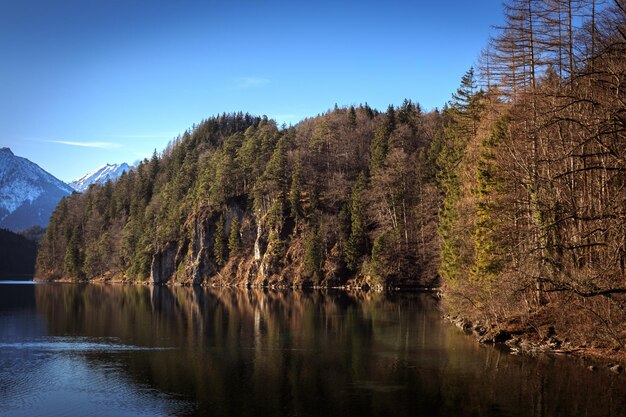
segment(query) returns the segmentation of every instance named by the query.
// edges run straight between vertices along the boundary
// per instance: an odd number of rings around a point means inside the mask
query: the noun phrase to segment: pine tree
[[[224,221],[223,216],[220,216],[216,224],[214,243],[213,251],[216,265],[223,266],[226,262],[228,255],[226,246]]]
[[[82,263],[81,254],[77,230],[71,230],[69,233],[70,237],[67,243],[64,261],[64,272],[67,276],[74,277],[80,277],[82,274],[81,267],[82,269]]]
[[[241,246],[242,242],[241,241],[239,219],[236,213],[233,217],[230,228],[228,243],[228,248],[230,257],[234,257],[238,256],[241,250]]]
[[[476,135],[477,130],[477,126],[481,113],[484,108],[482,104],[482,99],[484,95],[483,91],[478,89],[477,83],[472,66],[462,77],[460,86],[452,96],[453,100],[449,102],[450,110],[453,114],[456,127],[463,136]]]
[[[357,125],[357,117],[356,112],[354,106],[350,106],[348,113],[348,125],[351,129],[355,129]]]
[[[503,118],[496,122],[490,136],[483,140],[480,147],[480,155],[476,168],[476,186],[474,192],[474,197],[476,209],[476,216],[472,238],[474,245],[474,262],[470,271],[470,279],[475,282],[481,282],[485,288],[494,283],[501,268],[495,235],[496,231],[496,216],[497,205],[496,198],[499,191],[498,169],[495,159],[496,147],[503,141],[508,121]]]
[[[390,148],[390,138],[396,126],[396,119],[394,107],[390,105],[383,121],[379,127],[377,128],[375,136],[371,146],[371,160],[370,169],[372,173],[384,166],[384,163]]]
[[[304,265],[306,275],[315,281],[319,282],[322,277],[322,269],[323,255],[319,232],[319,228],[315,226],[312,226],[307,234],[305,242]]]
[[[365,175],[362,171],[353,187],[352,192],[350,206],[351,230],[350,235],[346,244],[344,254],[346,265],[351,271],[357,271],[361,257],[365,252],[366,225],[365,222],[365,205],[363,195],[366,185],[366,179]]]
[[[443,206],[439,214],[438,233],[441,239],[440,264],[440,275],[446,282],[456,282],[460,275],[462,267],[461,262],[461,249],[464,243],[457,230],[459,221],[458,206],[462,191],[459,177],[467,145],[476,134],[477,126],[483,107],[481,101],[483,95],[481,91],[477,91],[473,70],[470,68],[461,80],[461,85],[444,111],[444,135],[437,160],[439,185],[444,192]]]
[[[388,152],[389,146],[389,137],[387,133],[387,129],[384,125],[380,125],[376,131],[374,139],[371,146],[371,160],[370,169],[372,173],[379,169],[383,167]]]
[[[393,249],[397,247],[397,241],[399,240],[397,232],[390,230],[383,233],[374,239],[372,246],[370,267],[372,275],[379,280],[378,284],[383,284],[385,279],[397,273],[397,264],[399,263],[398,252]]]
[[[291,180],[291,184],[289,194],[289,200],[291,216],[296,222],[297,226],[297,219],[302,215],[301,194],[302,170],[301,163],[299,155],[296,160],[295,167],[292,176]]]
[[[363,107],[364,110],[366,115],[369,120],[373,119],[375,117],[375,113],[371,107],[369,106],[367,102],[366,102]]]

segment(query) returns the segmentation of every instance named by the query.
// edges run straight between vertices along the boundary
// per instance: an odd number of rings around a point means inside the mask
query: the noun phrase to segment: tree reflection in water
[[[93,285],[40,285],[35,288],[37,310],[45,319],[50,334],[100,338],[111,337],[123,344],[150,347],[174,347],[170,350],[132,351],[117,359],[133,381],[196,403],[194,414],[251,416],[311,415],[342,416],[357,415],[572,416],[576,415],[597,416],[619,415],[626,406],[626,385],[623,378],[610,376],[603,372],[591,373],[570,358],[541,357],[533,358],[512,356],[492,347],[484,347],[441,320],[436,299],[428,295],[400,293],[387,294],[333,291],[272,291],[253,289],[119,286]]]

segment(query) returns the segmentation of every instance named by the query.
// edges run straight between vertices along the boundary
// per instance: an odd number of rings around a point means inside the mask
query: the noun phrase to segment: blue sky
[[[287,125],[334,107],[366,102],[380,110],[409,98],[427,108],[442,107],[487,42],[492,26],[501,20],[500,1],[321,1],[299,2],[221,1],[168,1],[0,0],[0,146],[10,146],[15,154],[29,158],[60,179],[69,181],[107,162],[133,162],[165,147],[168,141],[202,119],[221,112],[242,111],[272,117]]]

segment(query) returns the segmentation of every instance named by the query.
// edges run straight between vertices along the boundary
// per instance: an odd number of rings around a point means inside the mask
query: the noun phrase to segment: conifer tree
[[[301,195],[302,169],[299,155],[296,160],[295,166],[294,170],[292,174],[291,183],[289,194],[289,201],[291,216],[296,222],[302,214]]]
[[[396,122],[395,110],[393,106],[390,105],[383,121],[376,131],[371,150],[371,160],[370,169],[372,173],[384,166],[384,163],[390,148],[390,137],[395,128]]]
[[[460,86],[455,93],[452,94],[453,100],[449,102],[450,110],[454,117],[455,128],[457,129],[459,134],[464,135],[466,138],[471,135],[475,135],[477,131],[477,124],[480,118],[481,111],[483,110],[482,101],[483,92],[479,90],[472,66],[462,77]]]
[[[306,274],[315,281],[320,281],[322,277],[322,267],[323,257],[322,246],[320,241],[319,228],[316,226],[312,226],[307,234],[305,242],[304,265]]]
[[[234,257],[238,256],[241,250],[241,241],[239,219],[236,213],[233,217],[230,228],[228,243],[229,256]]]
[[[354,106],[350,106],[348,113],[348,126],[352,129],[356,128],[357,124],[357,117],[356,112]]]
[[[213,251],[216,265],[223,266],[226,262],[228,255],[226,246],[224,221],[223,216],[220,216],[216,224],[214,243]]]
[[[498,169],[495,159],[495,153],[498,146],[503,140],[508,121],[503,118],[496,122],[490,135],[481,142],[479,159],[476,168],[476,186],[474,192],[476,211],[476,216],[472,238],[474,245],[474,261],[470,271],[470,279],[475,282],[482,282],[485,289],[494,283],[501,268],[498,256],[498,250],[495,236],[497,228],[496,224],[497,196],[501,184],[498,177]]]
[[[361,257],[365,252],[366,225],[365,222],[365,205],[363,193],[366,187],[366,179],[365,174],[361,172],[352,190],[350,206],[351,230],[345,249],[344,254],[346,265],[351,271],[357,271]]]
[[[473,70],[471,67],[461,80],[461,85],[444,111],[444,135],[440,151],[436,161],[439,169],[438,178],[439,184],[444,193],[443,206],[439,214],[438,234],[441,240],[440,263],[440,275],[446,282],[455,282],[459,277],[462,268],[461,259],[461,249],[463,245],[463,238],[457,231],[459,219],[458,206],[462,191],[459,176],[463,168],[462,164],[468,142],[474,137],[483,107],[481,102],[482,92],[477,91]]]
[[[64,272],[67,276],[74,277],[80,277],[81,275],[82,262],[80,248],[78,239],[78,235],[77,231],[72,230],[70,233],[70,237],[67,243],[64,261]]]

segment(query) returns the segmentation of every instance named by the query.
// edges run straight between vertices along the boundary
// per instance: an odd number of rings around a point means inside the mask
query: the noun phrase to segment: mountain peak
[[[7,147],[1,147],[0,152],[0,228],[5,228],[11,230],[21,230],[36,225],[47,226],[50,215],[58,202],[61,198],[70,194],[72,190],[69,186],[56,178],[28,159],[16,155]]]
[[[98,168],[73,181],[69,184],[73,189],[79,192],[82,192],[89,188],[90,184],[105,184],[108,180],[114,181],[121,176],[123,172],[130,170],[130,168],[126,163],[118,164],[114,164],[106,163]]]

